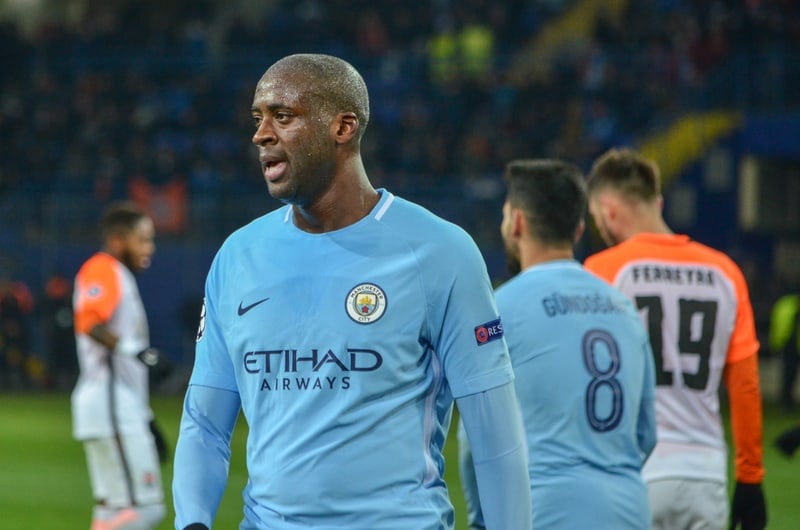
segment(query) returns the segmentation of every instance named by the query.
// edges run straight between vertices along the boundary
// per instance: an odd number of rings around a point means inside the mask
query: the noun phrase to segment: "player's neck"
[[[639,233],[647,233],[668,235],[672,235],[674,233],[660,216],[656,218],[652,218],[644,219],[640,222],[633,225],[628,237],[631,237]]]
[[[379,200],[380,195],[370,183],[363,168],[359,163],[357,167],[349,168],[352,172],[348,175],[336,179],[331,186],[324,194],[307,207],[294,205],[293,209],[295,225],[300,229],[312,233],[324,233],[340,229],[355,223],[367,215],[375,206]]]
[[[561,246],[549,246],[534,242],[525,243],[520,245],[520,264],[523,271],[533,266],[552,261],[569,260],[574,259],[574,255],[571,245]]]
[[[673,234],[672,230],[668,227],[658,209],[640,207],[640,209],[626,210],[621,210],[621,214],[616,220],[612,234],[616,236],[615,239],[617,243],[624,241],[640,233],[665,234]]]
[[[101,247],[100,251],[112,257],[118,261],[123,262],[123,250],[118,248],[114,245],[107,244]]]

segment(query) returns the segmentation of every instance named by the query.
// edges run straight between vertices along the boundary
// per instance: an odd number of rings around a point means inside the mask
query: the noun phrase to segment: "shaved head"
[[[369,101],[367,87],[362,77],[352,65],[339,58],[322,54],[295,54],[280,59],[266,71],[262,79],[276,75],[297,80],[302,88],[305,96],[324,113],[333,116],[341,112],[352,112],[359,120],[358,139],[362,137],[369,120]]]

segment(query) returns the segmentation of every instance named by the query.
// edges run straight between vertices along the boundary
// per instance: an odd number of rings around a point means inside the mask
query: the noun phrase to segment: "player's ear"
[[[112,233],[107,235],[105,239],[105,246],[108,251],[111,255],[116,256],[121,255],[125,248],[126,244],[126,239],[122,234],[118,233]]]
[[[606,194],[600,197],[599,202],[603,218],[607,221],[614,221],[619,215],[619,203],[617,197],[609,194]]]
[[[356,136],[360,125],[358,118],[353,112],[342,112],[337,115],[333,122],[332,126],[334,129],[334,136],[337,143],[342,144],[347,143]]]
[[[519,237],[523,235],[526,231],[526,221],[524,213],[520,208],[515,208],[511,207],[511,234],[515,237]]]
[[[664,201],[663,196],[664,195],[660,194],[656,197],[656,204],[658,212],[663,212],[663,207]]]
[[[575,231],[573,242],[575,244],[579,243],[578,242],[581,238],[585,230],[585,228],[586,224],[584,219],[581,219]]]

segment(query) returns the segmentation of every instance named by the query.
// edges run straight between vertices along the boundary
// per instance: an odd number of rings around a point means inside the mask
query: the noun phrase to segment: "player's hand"
[[[166,377],[171,372],[172,364],[169,359],[160,353],[156,348],[149,347],[140,351],[136,356],[139,360],[149,368],[154,379],[158,381]]]
[[[791,458],[800,445],[800,426],[795,427],[787,430],[780,434],[775,440],[775,445],[786,457]]]
[[[154,419],[149,422],[150,430],[153,436],[159,459],[162,463],[166,462],[169,456],[169,450],[165,439],[155,419]]]
[[[730,530],[734,530],[740,528],[743,530],[762,530],[766,527],[767,517],[765,500],[761,484],[748,484],[737,481],[735,488],[731,505]]]

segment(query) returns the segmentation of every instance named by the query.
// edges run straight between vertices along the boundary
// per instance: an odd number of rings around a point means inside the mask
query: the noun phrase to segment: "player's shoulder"
[[[83,263],[82,268],[86,268],[105,267],[118,263],[118,260],[109,254],[102,251],[98,251],[91,256]]]
[[[445,252],[460,249],[477,249],[474,240],[463,228],[439,216],[423,206],[398,196],[392,196],[392,202],[388,204],[384,213],[378,220],[389,235],[397,240],[406,242],[415,248],[428,248]]]
[[[525,281],[523,278],[524,273],[519,273],[505,280],[494,288],[494,293],[495,299],[499,307],[507,309],[518,304],[521,297],[520,293],[527,293],[525,297],[526,300],[534,298],[534,294],[530,292],[531,286],[524,285]]]
[[[381,220],[389,226],[400,228],[412,234],[418,234],[417,229],[426,229],[433,230],[439,233],[463,233],[462,229],[453,223],[446,220],[420,204],[396,195],[392,195],[390,203],[386,204],[386,210]]]
[[[291,206],[284,205],[266,213],[252,220],[236,229],[227,236],[220,247],[219,254],[233,249],[237,249],[251,245],[256,241],[261,241],[275,233],[277,226],[286,222],[290,219]]]
[[[266,230],[272,229],[276,226],[292,222],[291,205],[282,205],[253,219],[230,234],[227,239],[237,241],[248,240],[258,235],[264,234]]]
[[[278,231],[279,226],[287,216],[290,206],[283,206],[259,216],[233,231],[225,238],[217,250],[211,263],[210,276],[223,276],[235,274],[243,252],[247,252],[248,248],[256,247],[261,248],[271,248],[269,238]]]
[[[597,302],[602,307],[607,307],[610,312],[618,313],[629,311],[634,314],[633,306],[626,295],[603,278],[598,276],[584,266],[571,271],[570,277],[565,277],[560,281],[551,282],[556,286],[562,283],[571,287],[574,291],[583,293],[591,303]]]
[[[733,259],[724,252],[680,234],[661,234],[641,233],[613,246],[600,251],[586,258],[583,265],[588,269],[606,279],[610,280],[624,267],[637,262],[650,262],[695,265],[702,264],[716,267],[730,276],[740,275],[741,271]]]
[[[683,245],[677,245],[675,249],[669,249],[664,255],[663,261],[677,265],[698,266],[714,269],[723,277],[737,285],[742,286],[745,282],[742,270],[733,258],[723,251],[685,236],[675,235],[676,240],[682,241]]]
[[[104,276],[113,273],[121,263],[108,253],[102,252],[97,252],[88,258],[81,266],[77,274],[79,278]]]
[[[599,251],[585,258],[583,264],[586,270],[597,276],[611,282],[618,271],[627,263],[639,255],[637,247],[629,239],[616,245]]]
[[[733,270],[740,274],[740,267],[730,255],[718,249],[694,240],[690,240],[689,245],[698,258],[704,262],[709,264],[714,265],[726,270]]]
[[[559,260],[538,264],[525,270],[506,281],[495,289],[497,296],[515,296],[519,293],[530,293],[535,291],[550,292],[566,289],[575,292],[610,294],[625,299],[621,292],[574,260]]]

